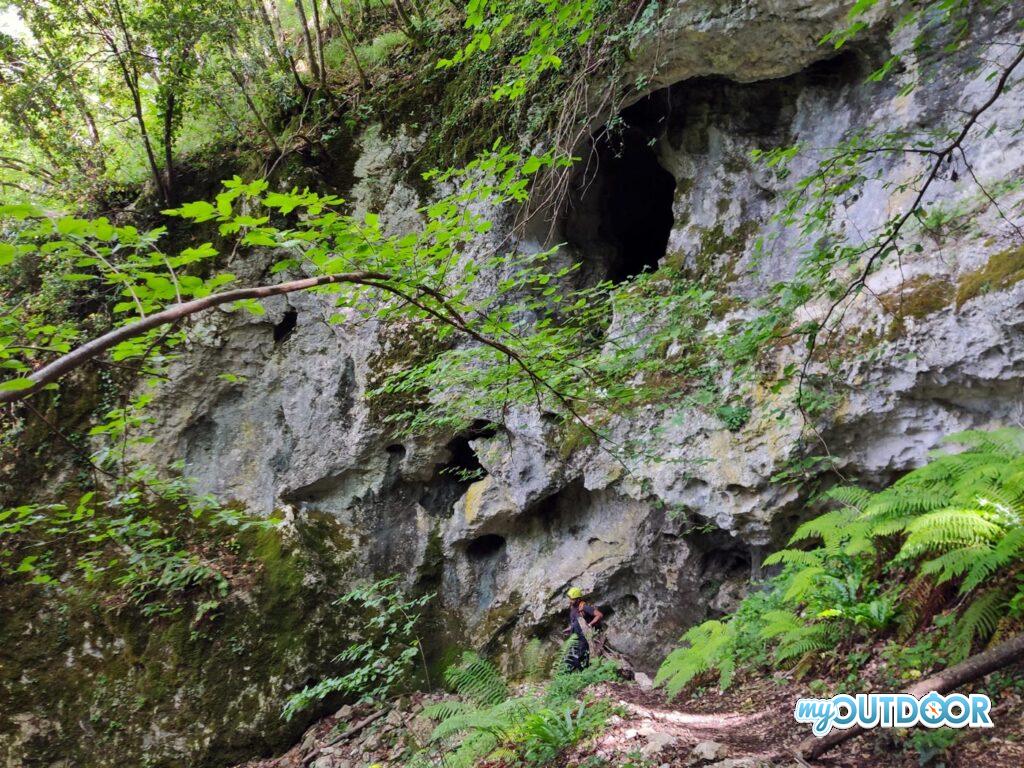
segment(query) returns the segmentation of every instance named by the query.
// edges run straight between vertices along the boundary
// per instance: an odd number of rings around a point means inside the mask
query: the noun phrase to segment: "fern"
[[[523,666],[526,679],[536,682],[543,680],[547,675],[551,665],[551,658],[545,653],[544,648],[539,638],[535,638],[529,641],[523,651]]]
[[[983,511],[975,509],[959,508],[950,508],[930,513],[915,520],[906,528],[907,537],[898,555],[902,559],[912,559],[934,553],[945,553],[957,547],[967,547],[987,544],[996,540],[1003,534],[1003,529],[997,524],[991,521]]]
[[[1003,428],[989,431],[977,430],[968,430],[943,438],[942,442],[957,444],[968,448],[983,449],[991,453],[996,453],[1011,457],[1018,457],[1024,453],[1024,431],[1016,428]]]
[[[434,721],[440,722],[466,714],[476,708],[474,704],[457,699],[446,699],[439,702],[424,707],[423,712],[424,716]]]
[[[872,497],[872,493],[865,489],[855,486],[838,486],[826,491],[823,495],[824,498],[836,501],[847,507],[852,508],[858,511],[862,511],[867,503]]]
[[[567,703],[575,701],[579,694],[589,687],[598,683],[616,679],[618,667],[616,663],[599,657],[593,659],[589,667],[581,671],[571,672],[564,668],[560,668],[547,685],[544,698],[545,704],[550,707],[560,707]]]
[[[792,549],[784,549],[776,552],[765,558],[763,562],[763,566],[770,566],[779,564],[796,566],[801,567],[819,567],[823,559],[823,553],[817,550],[811,551]]]
[[[523,698],[513,698],[489,707],[472,706],[458,712],[441,721],[431,733],[431,741],[443,741],[455,736],[469,731],[486,732],[493,734],[507,727],[518,718],[524,716],[530,709],[529,705],[536,702]]]
[[[681,641],[688,644],[672,651],[662,664],[657,673],[655,683],[666,687],[669,698],[673,698],[693,680],[701,674],[716,669],[720,672],[719,683],[723,690],[729,686],[735,665],[734,630],[731,624],[711,619],[692,628],[683,635]]]
[[[1006,589],[993,589],[975,598],[963,612],[953,628],[949,643],[954,661],[960,661],[967,657],[975,642],[988,639],[995,631],[1005,612],[1008,595]]]
[[[925,574],[914,579],[904,592],[902,602],[902,611],[898,617],[898,638],[907,639],[919,626],[926,610],[928,610],[935,587],[934,579]]]
[[[838,627],[830,623],[815,623],[794,628],[778,637],[778,644],[775,651],[775,657],[779,662],[834,648],[839,635]]]
[[[763,625],[760,632],[761,636],[766,639],[772,639],[798,629],[804,625],[800,618],[791,612],[782,610],[772,610],[765,613],[763,620]]]
[[[783,598],[786,602],[802,602],[814,590],[820,578],[827,573],[826,568],[819,566],[812,566],[794,571],[790,577]]]
[[[682,644],[664,662],[657,679],[673,696],[700,675],[716,669],[727,684],[737,660],[767,664],[767,656],[749,641],[752,637],[771,648],[777,664],[797,662],[794,670],[805,670],[820,654],[834,649],[845,637],[874,636],[896,623],[903,638],[944,611],[949,613],[953,585],[964,600],[956,619],[936,621],[954,658],[964,658],[976,645],[1015,625],[1009,618],[1019,606],[1010,603],[1009,583],[1024,570],[1024,430],[1008,429],[989,432],[971,431],[947,439],[963,448],[959,453],[934,452],[929,462],[876,493],[852,486],[833,488],[820,498],[838,506],[798,526],[787,547],[765,559],[764,565],[783,565],[782,573],[770,580],[768,596],[750,594],[732,618],[700,624],[682,637]]]
[[[491,663],[470,652],[465,652],[459,664],[449,667],[445,673],[445,680],[455,692],[470,699],[480,705],[495,705],[507,699],[509,694],[506,681]]]
[[[923,575],[935,575],[937,583],[942,584],[960,577],[974,565],[979,557],[984,557],[989,553],[989,549],[983,545],[967,545],[950,550],[932,559],[926,560],[920,566],[919,573]]]
[[[961,586],[961,595],[978,587],[1001,568],[1008,566],[1011,562],[1024,559],[1024,527],[1018,527],[1008,532],[998,543],[994,548],[986,549],[983,554],[976,555],[970,559],[966,575]]]
[[[928,489],[918,489],[908,486],[894,487],[878,494],[865,508],[861,519],[870,526],[870,536],[877,537],[888,536],[900,533],[919,515],[941,508],[948,503],[948,496]]]
[[[603,726],[608,712],[606,704],[588,707],[577,701],[578,694],[587,687],[615,677],[616,664],[598,658],[588,669],[576,674],[561,673],[548,682],[543,692],[510,698],[508,684],[492,664],[473,653],[464,653],[459,664],[447,669],[444,677],[461,699],[444,701],[425,707],[424,714],[437,723],[429,738],[430,746],[412,756],[415,765],[441,765],[445,768],[474,768],[482,763],[544,767],[554,761],[562,750]],[[536,647],[530,653],[540,653]]]

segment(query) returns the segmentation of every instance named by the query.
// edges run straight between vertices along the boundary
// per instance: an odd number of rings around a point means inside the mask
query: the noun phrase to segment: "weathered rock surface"
[[[508,413],[497,436],[444,436],[434,442],[396,444],[365,395],[369,382],[410,355],[410,335],[372,326],[327,325],[332,309],[324,298],[292,295],[257,320],[222,313],[186,355],[156,404],[155,441],[145,458],[182,456],[203,487],[268,511],[281,506],[332,514],[357,531],[364,572],[416,571],[439,586],[452,637],[495,652],[517,647],[531,637],[556,637],[565,587],[576,583],[609,611],[611,643],[650,671],[686,625],[735,603],[744,577],[758,570],[764,549],[784,536],[798,518],[802,498],[796,486],[771,481],[805,453],[799,418],[778,419],[773,411],[793,394],[752,393],[752,420],[734,433],[710,412],[691,407],[639,413],[612,426],[620,441],[657,441],[657,461],[634,460],[627,469],[605,451],[568,447],[540,413]],[[648,77],[643,99],[623,113],[626,143],[642,136],[628,156],[660,167],[659,200],[637,187],[642,206],[663,206],[670,221],[663,258],[739,296],[755,297],[794,272],[801,250],[794,236],[782,232],[759,263],[752,258],[757,237],[780,234],[771,219],[790,181],[769,176],[749,160],[750,151],[800,143],[810,148],[790,178],[810,169],[818,148],[833,146],[852,128],[927,129],[958,124],[963,109],[982,100],[991,86],[981,71],[964,75],[955,66],[908,95],[897,92],[910,72],[883,86],[863,82],[890,44],[880,23],[852,50],[837,57],[816,43],[845,10],[845,3],[763,2],[677,4],[638,46],[634,69]],[[915,232],[923,246],[873,273],[863,297],[847,314],[854,329],[842,373],[851,389],[819,429],[844,476],[876,484],[919,464],[944,434],[966,428],[1004,424],[1020,416],[1024,339],[1020,332],[1024,285],[969,291],[972,275],[1019,246],[1016,234],[969,184],[962,157],[945,170],[928,202],[973,211],[973,228],[944,235]],[[395,232],[415,227],[415,196],[397,173],[417,139],[385,136],[376,128],[363,135],[355,206],[381,208]],[[628,265],[629,248],[609,240],[608,231],[622,233],[604,191],[629,178],[596,176],[558,234],[571,242],[567,252],[601,267]],[[1021,94],[1011,91],[991,114],[992,135],[973,135],[965,156],[983,184],[1010,178],[1024,165],[1024,149],[1013,118],[1024,110]],[[878,182],[845,203],[850,239],[862,238],[907,199]],[[918,155],[879,157],[877,169],[882,179],[908,178],[925,160]],[[483,478],[472,484],[455,481],[443,468],[468,461],[484,470]],[[913,303],[914,293],[939,283],[949,286],[942,302]],[[274,326],[293,312],[295,330],[275,341]],[[782,349],[774,364],[798,362],[798,350]],[[239,384],[216,378],[223,371],[243,377]]]

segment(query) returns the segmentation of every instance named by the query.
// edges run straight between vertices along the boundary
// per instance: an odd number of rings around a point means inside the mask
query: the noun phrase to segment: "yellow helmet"
[[[579,599],[583,597],[583,593],[581,589],[577,587],[572,587],[567,591],[567,596],[571,599]]]

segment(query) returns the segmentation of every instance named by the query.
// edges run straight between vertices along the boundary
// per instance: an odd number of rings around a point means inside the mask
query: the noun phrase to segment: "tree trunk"
[[[101,173],[105,166],[101,145],[101,139],[95,118],[74,76],[65,73],[66,68],[59,60],[45,40],[40,40],[39,46],[60,82],[71,96],[87,128],[91,145],[94,151],[95,161]]]
[[[151,172],[160,195],[166,204],[170,205],[170,196],[163,179],[145,121],[141,98],[138,69],[130,31],[123,15],[120,0],[114,0],[113,5],[116,12],[116,21],[125,43],[125,51],[121,50],[112,35],[104,36],[121,71],[124,82],[130,93],[134,113]]]
[[[289,52],[282,47],[280,40],[281,35],[279,23],[275,7],[275,15],[272,19],[264,4],[264,0],[253,0],[257,8],[258,13],[270,38],[274,50],[280,58],[282,66],[289,70],[301,95],[305,96],[308,91],[307,86],[302,81],[297,69],[295,61]]]
[[[244,80],[239,72],[234,67],[230,67],[230,73],[238,86],[249,109],[265,134],[271,143],[276,154],[281,155],[281,149],[273,132],[260,113],[249,93]]]
[[[321,77],[313,42],[309,29],[309,22],[304,7],[304,0],[294,0],[294,4],[300,17],[300,22],[302,29],[302,33],[310,63],[310,69],[316,82],[321,82]]]
[[[393,0],[393,5],[397,11],[403,26],[403,30],[408,38],[414,42],[419,43],[419,33],[415,23],[404,4],[403,0]]]
[[[369,80],[359,60],[355,47],[345,20],[335,8],[332,0],[327,0],[327,5],[330,11],[339,25],[340,32],[347,49],[351,56],[363,87],[368,89],[370,85]]]
[[[176,104],[175,94],[172,92],[167,94],[164,115],[163,135],[166,188],[166,201],[168,205],[175,205],[175,185],[173,155],[174,123]]]
[[[324,54],[324,44],[322,27],[319,6],[320,0],[312,0],[313,19],[317,52],[319,60],[320,88],[325,91],[327,90],[327,75],[326,64]]]
[[[1024,634],[1012,638],[990,649],[975,655],[958,664],[919,682],[902,692],[919,697],[931,691],[946,693],[965,683],[975,681],[995,671],[1024,658]],[[823,738],[809,737],[798,747],[798,753],[807,760],[814,760],[836,746],[865,732],[864,728],[855,726],[844,730],[833,730]]]

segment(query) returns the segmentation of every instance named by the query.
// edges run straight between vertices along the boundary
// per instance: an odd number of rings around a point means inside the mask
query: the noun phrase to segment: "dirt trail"
[[[592,689],[591,693],[610,702],[619,712],[596,740],[573,751],[561,765],[574,766],[595,755],[613,766],[634,766],[638,768],[802,768],[807,765],[794,756],[796,747],[808,735],[808,727],[793,721],[794,700],[810,694],[799,685],[766,680],[751,682],[726,694],[714,690],[695,700],[670,703],[661,691],[644,689],[632,683],[605,684]],[[962,734],[960,742],[942,764],[952,768],[1019,768],[1024,765],[1024,745],[1002,736],[1018,732],[1024,710],[1020,697],[1006,697],[993,713],[1003,724],[1002,733],[982,730]],[[892,747],[884,733],[843,745],[814,763],[815,768],[920,768],[917,754]]]
[[[594,688],[593,694],[610,702],[618,711],[600,737],[572,756],[578,760],[593,755],[605,758],[613,765],[621,765],[632,755],[638,755],[654,766],[710,765],[717,764],[734,768],[775,765],[796,765],[795,759],[786,756],[787,747],[798,742],[802,735],[794,725],[788,707],[781,702],[770,702],[769,706],[753,711],[740,711],[739,707],[711,712],[683,711],[669,703],[661,692],[642,689],[632,684],[609,684]]]
[[[750,679],[724,693],[715,687],[688,699],[668,701],[662,691],[644,688],[634,682],[606,683],[588,689],[587,693],[610,703],[616,711],[601,734],[574,747],[550,768],[576,768],[597,757],[611,768],[807,768],[795,756],[795,748],[808,735],[808,726],[794,722],[793,707],[797,697],[810,695],[806,684],[779,677]],[[434,724],[418,714],[426,704],[443,699],[443,694],[415,694],[396,701],[385,712],[369,707],[346,707],[312,725],[298,744],[280,757],[253,761],[237,768],[363,768],[376,764],[390,768],[405,768],[404,750],[409,737],[423,744]],[[992,713],[997,729],[964,733],[956,747],[943,760],[947,768],[1019,768],[1024,765],[1024,746],[1015,739],[1024,720],[1024,698],[1016,693],[1002,692]],[[813,764],[815,768],[919,768],[919,756],[889,732],[881,732],[846,743]],[[338,735],[358,729],[352,738],[339,740]]]

